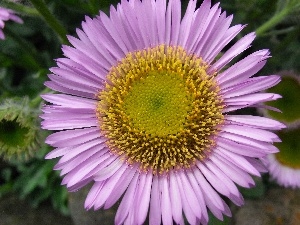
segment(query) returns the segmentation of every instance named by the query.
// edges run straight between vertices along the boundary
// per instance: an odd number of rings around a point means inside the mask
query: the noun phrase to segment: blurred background
[[[53,171],[56,160],[45,160],[44,156],[52,149],[43,142],[50,131],[41,130],[39,116],[43,102],[40,97],[41,93],[49,92],[43,84],[47,79],[49,68],[55,65],[55,59],[62,57],[61,44],[68,44],[65,35],[75,35],[75,29],[80,27],[85,15],[93,17],[101,10],[108,14],[110,5],[116,5],[119,0],[30,0],[20,1],[0,0],[0,7],[13,9],[25,23],[21,24],[6,20],[4,29],[5,39],[0,41],[0,225],[33,225],[38,224],[53,225],[57,224],[72,225],[113,224],[114,210],[92,212],[86,213],[82,204],[87,193],[85,189],[76,193],[68,193],[65,187],[60,185],[59,171]],[[237,40],[249,32],[256,31],[257,35],[252,47],[239,56],[239,60],[252,52],[262,49],[270,49],[272,57],[258,75],[280,74],[283,78],[289,80],[271,91],[282,94],[284,99],[270,105],[278,108],[284,113],[270,113],[264,110],[258,111],[250,110],[251,114],[262,114],[279,120],[288,125],[288,129],[293,129],[292,134],[285,135],[287,140],[280,148],[292,148],[296,158],[300,157],[300,153],[298,120],[300,116],[300,88],[299,84],[300,62],[300,0],[219,0],[221,7],[229,14],[234,14],[233,24],[248,24],[235,40]],[[220,222],[211,216],[210,224],[264,225],[273,224],[284,225],[289,224],[300,225],[300,194],[298,189],[282,188],[270,179],[269,175],[265,174],[260,178],[256,178],[256,187],[249,190],[240,188],[246,200],[246,205],[240,209],[232,206],[233,218],[226,218],[224,222]],[[60,25],[52,25],[40,12],[37,6],[43,2]],[[183,12],[189,1],[182,0]],[[201,0],[197,2],[200,7]]]

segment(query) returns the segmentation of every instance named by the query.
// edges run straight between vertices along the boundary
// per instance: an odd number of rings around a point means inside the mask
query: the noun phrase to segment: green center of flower
[[[279,137],[281,138],[282,142],[276,144],[280,151],[279,153],[275,154],[276,159],[282,164],[286,166],[291,167],[296,169],[300,169],[300,144],[299,140],[300,134],[300,128],[298,128],[291,130],[287,131],[283,131],[279,133]]]
[[[175,134],[184,129],[184,123],[190,109],[191,102],[191,98],[184,88],[184,79],[173,73],[151,71],[144,79],[134,82],[130,91],[124,99],[125,113],[131,118],[133,126],[138,129],[145,131],[145,133],[161,137],[170,134]]]
[[[164,173],[171,169],[190,168],[197,161],[205,158],[214,144],[214,137],[223,121],[222,108],[223,110],[222,100],[219,95],[219,88],[214,80],[214,75],[206,74],[207,65],[201,59],[187,54],[183,48],[163,45],[127,54],[118,65],[112,67],[107,77],[107,83],[105,89],[98,93],[99,102],[97,108],[97,115],[102,133],[107,139],[106,143],[112,152],[121,156],[130,164],[139,164],[141,169],[158,173]]]

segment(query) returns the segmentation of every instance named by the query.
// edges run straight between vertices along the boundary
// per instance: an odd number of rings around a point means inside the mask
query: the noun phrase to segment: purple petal
[[[235,57],[245,50],[250,47],[250,45],[254,39],[255,38],[255,34],[254,32],[247,35],[242,38],[237,42],[228,50],[227,50],[221,58],[215,63],[214,63],[209,71],[209,72],[218,71],[219,71],[226,65]]]
[[[42,128],[42,129],[53,130],[61,130],[72,129],[85,128],[94,127],[98,126],[98,120],[95,118],[91,118],[89,119],[79,120],[73,119],[75,120],[71,120],[65,121],[67,120],[55,120],[49,121],[49,120],[41,122]]]
[[[251,54],[243,59],[239,61],[227,69],[223,72],[217,75],[216,79],[222,88],[226,88],[229,86],[231,86],[241,82],[247,79],[252,76],[256,73],[265,65],[266,61],[265,61],[269,56],[269,50],[261,50]]]
[[[108,179],[113,176],[116,177],[120,177],[117,179],[120,179],[121,174],[120,176],[114,175],[115,173],[120,174],[118,173],[123,174],[127,167],[127,165],[119,159],[116,159],[116,160],[106,167],[104,168],[100,171],[94,175],[94,180],[97,181],[103,181]],[[124,172],[121,172],[122,171]]]
[[[98,195],[100,196],[94,203],[94,209],[97,210],[103,206],[108,198],[112,192],[115,186],[118,182],[118,181],[124,173],[124,170],[125,172],[127,166],[119,162],[118,163],[122,166],[118,167],[117,166],[118,170],[114,170],[114,168],[110,169],[112,170],[112,173],[108,174],[111,175],[104,181],[102,178],[101,181],[105,182],[102,189],[100,191]],[[113,162],[112,164],[105,168],[104,170],[107,168],[116,167]],[[99,176],[99,172],[93,176],[95,176],[97,179]],[[101,173],[103,170],[100,171],[100,172]],[[96,179],[95,179],[96,181],[98,180]]]
[[[215,151],[215,153],[224,158],[229,162],[237,166],[242,169],[248,173],[255,175],[260,177],[260,173],[256,170],[256,168],[243,157],[233,153],[225,150],[225,152],[222,148],[218,147]]]
[[[148,212],[150,201],[151,186],[152,182],[152,178],[153,176],[151,172],[150,172],[145,175],[144,175],[146,179],[145,180],[145,184],[140,186],[139,184],[139,189],[140,195],[139,195],[137,200],[136,203],[137,210],[135,215],[137,224],[143,224],[146,219]]]
[[[51,81],[47,81],[46,83],[45,81],[45,86],[46,86],[55,91],[61,92],[67,94],[78,96],[91,99],[95,99],[96,98],[95,93],[88,93],[84,91],[78,90],[76,89],[78,88],[72,89],[75,88],[69,85],[62,85],[58,82]],[[68,87],[65,87],[66,86]]]
[[[176,180],[177,173],[173,171],[171,171],[170,174],[170,197],[172,208],[172,214],[174,219],[177,224],[179,224],[182,219],[182,205],[180,191],[178,186],[177,179]]]
[[[121,197],[125,191],[127,189],[133,178],[136,173],[137,169],[136,167],[132,168],[131,167],[127,167],[127,168],[123,174],[115,185],[110,195],[107,199],[104,205],[104,209],[107,209],[114,205]]]
[[[226,138],[218,137],[217,142],[217,146],[219,146],[227,150],[240,155],[252,157],[261,157],[265,156],[265,148],[263,147],[252,146],[244,143],[236,142],[235,140],[231,140]]]
[[[265,142],[254,140],[250,138],[242,136],[229,133],[221,132],[223,133],[219,133],[218,136],[223,138],[228,139],[234,142],[239,143],[253,147],[255,147],[259,149],[266,154],[272,153],[276,153],[278,150],[276,147],[271,144]]]
[[[187,198],[185,187],[180,177],[180,176],[177,175],[177,181],[180,192],[180,193],[182,200],[182,204],[183,210],[187,219],[190,225],[191,224],[196,224],[197,222],[197,218],[190,205]]]
[[[225,210],[224,205],[221,198],[220,197],[207,182],[198,169],[194,169],[193,171],[196,179],[203,193],[203,196],[207,205],[207,206],[210,210],[219,220],[223,220],[223,217],[222,212]]]
[[[104,182],[95,182],[91,189],[90,189],[84,204],[84,206],[87,210],[93,207],[94,203],[98,197],[99,194],[104,184]]]
[[[234,124],[238,125],[249,126],[255,128],[268,129],[273,130],[277,130],[282,129],[286,127],[285,125],[275,120],[268,118],[256,116],[248,115],[226,115],[225,117],[227,122],[228,120],[230,124]]]
[[[246,188],[253,187],[255,184],[251,176],[238,167],[217,155],[214,155],[210,157],[211,160],[214,164],[216,166],[223,171],[226,175],[228,177],[236,183],[241,186]]]
[[[169,183],[166,176],[162,175],[164,176],[159,177],[159,180],[161,192],[162,193],[161,198],[161,209],[163,210],[162,213],[162,221],[164,225],[173,225],[172,214],[171,208],[172,210],[171,204],[169,190]]]
[[[221,91],[223,98],[229,98],[254,93],[265,90],[271,87],[272,87],[280,82],[280,77],[275,75],[271,75],[267,76],[262,76],[250,79],[242,83],[240,83],[225,90]]]
[[[134,198],[136,190],[136,188],[139,176],[138,173],[136,173],[129,186],[121,202],[116,214],[115,220],[115,224],[118,225],[122,225],[125,220],[127,217],[131,208],[134,203]]]
[[[64,155],[68,153],[72,150],[72,148],[66,147],[62,148],[57,148],[48,153],[45,157],[45,159],[51,159],[59,157]]]
[[[197,181],[194,176],[193,172],[189,170],[190,171],[186,171],[189,181],[190,182],[195,193],[197,197],[197,199],[200,205],[201,209],[201,211],[197,213],[197,217],[201,219],[202,223],[204,224],[208,222],[208,215],[205,201],[201,189],[198,184]],[[200,216],[201,214],[201,218]]]
[[[188,38],[189,36],[190,30],[193,23],[194,15],[195,10],[197,1],[193,0],[189,1],[186,11],[181,23],[179,35],[178,45],[183,46],[185,46]]]
[[[195,12],[195,17],[194,21],[195,21],[192,26],[191,29],[188,39],[186,43],[186,48],[188,52],[195,52],[195,51],[197,44],[203,35],[204,34],[207,21],[208,15],[210,13],[211,1],[209,0],[204,0],[201,5],[199,9]]]
[[[149,224],[152,225],[161,224],[161,216],[162,212],[161,201],[161,193],[159,180],[158,176],[154,176],[151,190],[150,208],[149,217]]]
[[[255,128],[247,127],[236,125],[224,125],[222,128],[222,132],[227,132],[233,134],[239,135],[261,141],[273,143],[271,142],[280,142],[280,140],[277,135],[271,132],[260,129]]]
[[[57,132],[48,136],[45,142],[55,147],[66,147],[75,145],[87,142],[88,141],[101,137],[100,133],[98,128],[87,128],[83,129],[80,129],[63,131]]]
[[[203,33],[200,40],[198,40],[198,44],[195,50],[195,53],[200,56],[203,57],[205,56],[205,50],[203,50],[205,45],[209,42],[209,38],[210,36],[213,32],[215,26],[221,14],[221,10],[219,7],[219,3],[218,3],[214,5],[209,12],[209,14],[206,20],[205,26],[202,28],[205,30],[202,30]],[[223,19],[225,14],[223,14],[222,18]],[[214,36],[213,38],[215,38]],[[204,59],[205,61],[205,58]]]

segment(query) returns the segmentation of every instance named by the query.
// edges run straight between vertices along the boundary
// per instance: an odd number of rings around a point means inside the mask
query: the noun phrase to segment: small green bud
[[[29,103],[29,99],[26,97],[22,98],[17,98],[5,99],[0,106],[0,156],[7,160],[13,159],[22,160],[26,160],[33,155],[34,150],[39,146],[39,141],[41,136],[39,131],[40,129],[37,122],[38,114],[37,109],[30,108]]]

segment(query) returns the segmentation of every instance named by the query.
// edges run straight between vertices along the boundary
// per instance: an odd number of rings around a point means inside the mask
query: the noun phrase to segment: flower
[[[291,71],[283,71],[279,73],[281,77],[281,83],[274,87],[268,89],[267,92],[275,92],[280,94],[283,98],[278,101],[267,103],[269,107],[279,108],[284,113],[280,113],[275,111],[268,111],[262,108],[260,111],[264,116],[281,121],[288,127],[283,131],[278,132],[278,135],[282,141],[282,143],[277,143],[276,146],[281,151],[275,154],[271,154],[266,157],[264,162],[269,171],[270,178],[276,181],[280,185],[285,187],[300,188],[300,148],[298,139],[300,134],[300,117],[299,119],[300,108],[298,103],[300,95],[299,84],[300,86],[300,81],[298,75]]]
[[[276,181],[279,185],[286,187],[296,188],[300,188],[300,169],[298,168],[294,168],[283,164],[276,158],[276,154],[269,154],[267,157],[266,164],[267,166],[272,179]]]
[[[73,47],[63,46],[64,58],[57,59],[57,66],[52,68],[46,86],[61,93],[57,94],[46,94],[42,96],[49,104],[44,106],[42,128],[59,131],[47,137],[46,142],[56,148],[46,155],[46,159],[60,158],[54,169],[61,170],[62,184],[66,185],[69,191],[76,191],[90,182],[94,183],[85,201],[85,209],[108,209],[122,198],[115,219],[115,224],[143,224],[148,215],[150,224],[183,224],[184,216],[190,224],[208,224],[208,208],[218,219],[223,220],[223,214],[230,216],[231,211],[221,196],[227,197],[238,205],[243,204],[243,199],[236,186],[250,187],[254,185],[251,175],[259,176],[265,169],[261,160],[265,155],[279,151],[272,142],[280,142],[279,138],[269,130],[280,130],[284,125],[272,119],[248,115],[234,115],[235,110],[250,107],[263,107],[264,102],[278,99],[280,95],[260,92],[275,85],[281,80],[277,75],[253,77],[265,64],[269,54],[268,50],[257,51],[229,67],[229,63],[238,55],[249,47],[255,37],[254,33],[248,34],[232,45],[221,57],[217,57],[220,53],[244,27],[243,25],[230,26],[233,17],[221,11],[218,4],[211,6],[210,0],[205,0],[196,11],[196,1],[189,1],[185,15],[181,18],[181,4],[179,0],[171,0],[167,3],[163,0],[152,1],[124,0],[116,8],[111,7],[109,17],[102,12],[94,19],[87,17],[82,24],[82,29],[77,29],[78,38],[67,36]]]
[[[278,73],[281,77],[281,83],[273,87],[268,89],[267,92],[275,92],[281,95],[283,97],[277,101],[267,103],[267,107],[272,107],[280,109],[283,112],[271,111],[267,110],[263,109],[263,108],[259,110],[264,116],[280,121],[285,124],[288,128],[299,127],[300,125],[300,105],[298,104],[300,96],[300,81],[299,74],[297,74],[292,71],[282,71]]]
[[[279,132],[278,136],[282,139],[283,143],[278,143],[277,146],[279,148],[280,152],[273,154],[268,155],[265,160],[265,164],[269,171],[271,179],[275,180],[279,185],[286,187],[296,188],[300,188],[300,148],[298,139],[300,134],[300,127],[295,127]]]
[[[13,10],[1,7],[0,8],[0,39],[4,40],[5,38],[3,31],[3,29],[5,25],[5,21],[11,20],[18,23],[23,23],[23,21],[20,17],[16,16],[14,11]]]

